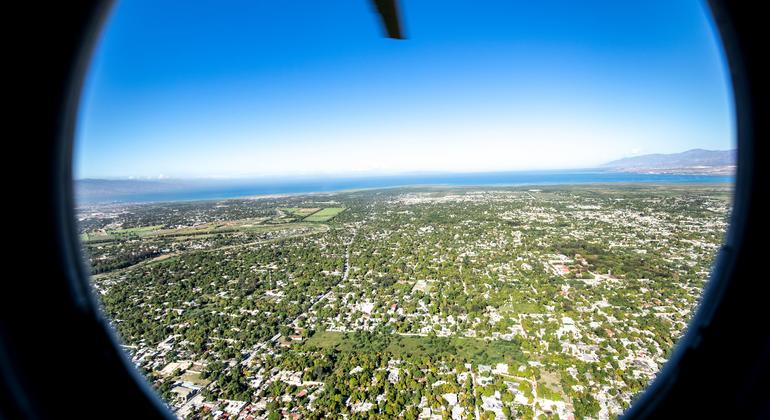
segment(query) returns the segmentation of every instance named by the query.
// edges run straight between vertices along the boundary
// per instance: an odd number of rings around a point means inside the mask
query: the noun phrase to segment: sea
[[[115,203],[140,203],[209,200],[272,195],[331,192],[350,190],[415,186],[478,186],[482,187],[501,186],[537,186],[585,184],[691,184],[734,183],[734,175],[694,175],[637,173],[594,170],[567,171],[529,171],[474,173],[449,173],[354,177],[277,178],[265,179],[212,180],[120,181],[86,180],[75,181],[76,202],[80,205]]]

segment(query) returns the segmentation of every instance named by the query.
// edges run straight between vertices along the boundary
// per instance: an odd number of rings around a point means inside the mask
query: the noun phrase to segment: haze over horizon
[[[539,4],[403,2],[407,41],[383,39],[380,24],[367,2],[267,4],[234,3],[226,7],[136,1],[116,4],[95,54],[86,83],[78,125],[75,166],[76,178],[235,178],[281,176],[394,174],[414,172],[467,172],[590,168],[623,157],[652,153],[673,153],[695,148],[723,150],[734,148],[732,98],[722,53],[703,5],[696,1],[671,3],[659,1],[628,5],[605,2],[578,7],[566,1]]]
[[[735,157],[736,149],[718,150],[691,149],[683,152],[668,154],[658,154],[654,153],[642,155],[634,155],[608,162],[589,168],[566,168],[522,170],[438,171],[373,172],[345,173],[288,174],[237,176],[221,176],[173,177],[161,174],[157,176],[124,176],[93,178],[77,178],[78,181],[180,181],[188,182],[204,181],[254,181],[261,180],[265,181],[274,180],[280,181],[291,180],[304,180],[318,178],[335,179],[378,178],[413,176],[418,177],[436,175],[466,175],[516,173],[560,172],[601,171],[611,171],[623,166],[623,162],[646,158],[667,157],[673,157],[687,154],[693,152],[704,152],[710,154],[719,154],[717,166],[726,167],[735,165]],[[676,168],[674,166],[664,164],[656,166],[660,168]],[[688,166],[697,166],[698,162],[691,162]],[[633,168],[639,164],[627,166]]]

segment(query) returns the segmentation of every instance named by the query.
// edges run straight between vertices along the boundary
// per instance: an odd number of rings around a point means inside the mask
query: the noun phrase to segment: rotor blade
[[[387,33],[387,37],[395,39],[405,39],[402,32],[401,24],[398,12],[397,0],[372,0],[376,6],[377,10],[381,17]]]

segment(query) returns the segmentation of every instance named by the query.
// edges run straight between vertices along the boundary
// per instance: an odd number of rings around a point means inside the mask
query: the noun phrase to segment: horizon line
[[[667,156],[681,154],[694,151],[715,152],[737,152],[737,147],[726,149],[711,149],[695,148],[673,153],[649,153],[626,156],[593,166],[581,167],[539,168],[522,168],[479,170],[475,169],[459,170],[410,170],[400,171],[374,170],[342,172],[312,172],[294,175],[290,174],[249,174],[192,176],[188,177],[182,176],[158,174],[153,176],[139,175],[105,176],[73,177],[74,181],[102,180],[107,181],[228,181],[268,179],[296,179],[319,178],[346,179],[357,178],[404,176],[470,174],[486,174],[520,172],[534,172],[612,170],[608,165],[624,160],[652,156]]]
[[[348,179],[359,178],[412,176],[453,175],[460,174],[465,175],[522,172],[548,172],[571,171],[611,171],[611,168],[599,167],[576,167],[573,168],[514,169],[494,170],[481,171],[477,170],[460,170],[452,171],[448,170],[434,171],[409,171],[389,172],[367,171],[332,173],[325,172],[301,174],[296,175],[286,174],[264,174],[221,176],[199,176],[187,177],[165,176],[126,176],[94,177],[73,178],[74,181],[199,181],[213,181],[273,179],[296,179],[319,178]]]

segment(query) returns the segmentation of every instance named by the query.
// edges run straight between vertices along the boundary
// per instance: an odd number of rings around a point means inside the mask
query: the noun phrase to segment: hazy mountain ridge
[[[143,191],[150,189],[164,189],[172,185],[178,184],[178,180],[167,181],[136,179],[104,179],[88,178],[86,179],[80,179],[75,181],[76,188],[88,188],[89,191],[98,192],[102,190],[109,190],[111,193],[117,190],[123,192],[135,192],[139,189]]]
[[[609,162],[601,166],[601,168],[625,172],[660,173],[729,175],[734,173],[736,162],[736,149],[726,150],[714,150],[692,149],[684,152],[669,154],[650,154],[625,158]]]
[[[187,184],[177,181],[143,180],[127,179],[123,180],[105,179],[81,179],[74,182],[76,196],[86,198],[114,195],[160,192],[184,188]]]

